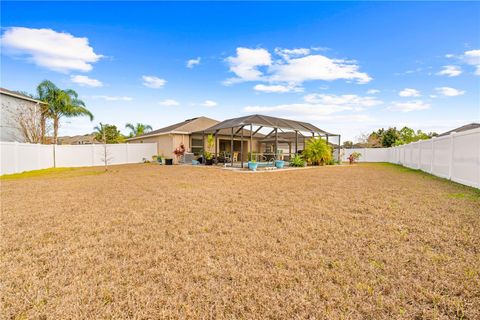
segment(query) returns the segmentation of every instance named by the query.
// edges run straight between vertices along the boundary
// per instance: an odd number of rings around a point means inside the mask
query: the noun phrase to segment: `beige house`
[[[339,157],[340,135],[327,132],[309,123],[257,114],[228,119],[221,122],[205,117],[200,117],[191,119],[126,140],[133,143],[156,142],[158,154],[166,158],[174,158],[173,151],[181,145],[185,147],[186,152],[199,156],[205,151],[212,153],[216,162],[225,163],[229,162],[231,167],[240,162],[240,167],[244,167],[244,162],[253,159],[257,161],[270,163],[270,161],[283,160],[289,161],[293,156],[302,152],[307,140],[313,137],[325,139],[332,147],[336,148],[336,157]],[[213,136],[213,146],[208,146],[208,135]]]
[[[189,119],[160,129],[149,132],[143,135],[127,139],[127,142],[134,143],[157,143],[157,154],[167,158],[174,158],[173,151],[182,144],[183,144],[187,152],[193,153],[195,156],[199,156],[204,150],[208,150],[207,141],[207,135],[204,131],[221,122],[210,118],[201,116],[196,118]],[[231,132],[227,129],[223,129],[218,131],[216,136],[217,150],[220,154],[224,152],[231,153]],[[244,139],[243,144],[243,152],[241,152],[241,133],[236,132],[233,142],[233,153],[236,161],[240,161],[240,155],[242,155],[244,161],[248,161],[248,151],[250,147],[249,142]],[[259,140],[263,135],[258,134],[252,141],[254,150],[258,150],[259,146]],[[243,134],[246,139],[250,134],[250,130],[243,130]],[[214,152],[213,148],[209,151]]]

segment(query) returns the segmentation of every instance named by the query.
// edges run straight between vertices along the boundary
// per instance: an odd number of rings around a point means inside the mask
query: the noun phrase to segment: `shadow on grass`
[[[105,170],[85,170],[85,168],[49,168],[47,169],[35,170],[12,174],[6,174],[0,176],[0,180],[4,181],[9,180],[16,180],[28,178],[46,178],[63,177],[61,178],[82,176],[95,175],[105,173]]]
[[[423,171],[419,169],[414,169],[403,166],[402,165],[384,162],[379,162],[377,163],[362,163],[362,165],[372,165],[377,167],[381,167],[390,168],[399,172],[410,174],[415,174],[424,178],[442,182],[460,188],[462,192],[456,193],[450,193],[445,196],[456,199],[463,199],[480,201],[480,189],[479,189],[461,184],[445,178],[438,177],[429,173]]]

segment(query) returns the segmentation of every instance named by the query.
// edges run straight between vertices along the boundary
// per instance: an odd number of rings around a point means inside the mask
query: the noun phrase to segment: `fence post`
[[[126,156],[126,163],[129,163],[129,144],[127,143],[125,144]]]
[[[92,141],[91,148],[91,162],[92,160],[91,165],[94,166],[95,166],[95,145]]]
[[[434,141],[435,138],[436,140],[436,137],[432,137],[431,140],[431,155],[430,172],[428,173],[433,174],[433,169],[435,153],[434,144],[435,146]]]
[[[456,133],[457,132],[453,132],[449,134],[450,140],[450,150],[449,165],[449,169],[448,178],[450,181],[452,176],[453,162],[454,144],[454,137]]]
[[[44,169],[42,168],[41,167],[41,144],[36,143],[38,144],[36,144],[37,154],[37,169]]]
[[[18,173],[18,143],[16,140],[14,143],[14,173]]]
[[[418,149],[419,154],[418,157],[419,157],[418,160],[418,169],[422,170],[421,169],[421,165],[422,161],[421,163],[422,151],[422,143],[423,142],[419,141],[417,142],[418,146],[419,151]]]

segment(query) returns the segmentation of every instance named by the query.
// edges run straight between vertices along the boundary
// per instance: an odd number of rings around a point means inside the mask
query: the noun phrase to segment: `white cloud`
[[[462,72],[461,68],[459,66],[451,65],[445,65],[447,66],[443,66],[441,71],[438,72],[437,75],[443,75],[451,77],[455,77],[460,75]]]
[[[100,81],[96,79],[91,78],[87,76],[81,75],[72,75],[70,78],[72,82],[77,84],[81,86],[94,87],[102,87],[103,85],[104,84]]]
[[[374,97],[363,97],[356,95],[350,94],[350,95],[316,94],[309,94],[304,96],[304,100],[309,103],[314,104],[320,104],[328,106],[344,106],[348,110],[355,110],[357,111],[362,110],[365,108],[376,106],[381,104],[384,102]]]
[[[201,106],[206,107],[214,107],[218,105],[218,103],[212,100],[205,100],[204,102],[200,104]]]
[[[39,29],[19,27],[11,27],[6,29],[1,38],[1,46],[4,52],[16,56],[21,56],[41,67],[60,72],[67,72],[74,70],[85,72],[92,70],[92,63],[96,62],[104,56],[95,53],[93,49],[89,44],[88,38],[82,37],[76,37],[68,33],[62,32],[57,32],[51,29]]]
[[[441,95],[450,97],[463,95],[466,92],[464,91],[449,87],[440,87],[434,89]]]
[[[406,112],[416,111],[429,109],[431,105],[420,100],[413,100],[415,101],[399,102],[392,102],[391,106],[388,109],[395,111]]]
[[[480,49],[474,49],[472,50],[468,50],[466,51],[462,54],[457,55],[451,54],[446,55],[445,57],[449,58],[453,58],[457,60],[457,62],[473,66],[475,69],[474,75],[480,75]]]
[[[188,60],[186,64],[187,68],[193,68],[195,65],[199,65],[201,61],[201,58],[199,57],[195,58],[197,59],[192,59]]]
[[[229,57],[225,60],[229,63],[230,71],[234,73],[238,78],[233,78],[227,79],[224,83],[228,85],[237,82],[259,80],[261,79],[263,75],[261,71],[258,70],[258,67],[263,66],[269,66],[272,62],[270,53],[264,49],[252,49],[240,47],[236,49],[237,56],[233,57]]]
[[[304,96],[304,102],[289,104],[284,104],[269,106],[261,106],[257,105],[251,106],[246,106],[243,110],[247,112],[272,114],[294,118],[298,118],[299,117],[312,120],[317,119],[323,119],[327,116],[344,111],[354,111],[356,112],[364,110],[366,108],[376,106],[384,103],[374,97],[363,97],[355,95],[345,95],[309,94]]]
[[[258,84],[254,86],[254,90],[262,92],[271,93],[276,93],[295,92],[303,92],[303,88],[299,87],[297,87],[294,85],[270,85]]]
[[[159,104],[165,106],[177,106],[181,104],[177,101],[173,99],[165,99],[167,100],[160,101]]]
[[[307,48],[286,49],[279,48],[275,48],[274,53],[282,57],[283,59],[288,60],[293,57],[305,56],[310,54],[311,50]]]
[[[404,97],[416,97],[420,96],[420,92],[418,90],[411,88],[406,88],[399,92],[399,96]]]
[[[471,50],[464,52],[463,59],[467,64],[472,65],[476,68],[475,74],[478,75],[480,75],[480,49],[475,49],[477,50]]]
[[[372,95],[380,93],[380,90],[376,89],[371,89],[367,91],[367,95],[368,94]]]
[[[133,99],[132,97],[124,96],[112,96],[102,95],[98,95],[96,96],[92,96],[93,99],[101,99],[107,101],[132,101]]]
[[[323,55],[317,54],[311,54],[311,50],[303,48],[295,49],[275,49],[275,54],[280,58],[272,62],[271,54],[265,49],[261,49],[237,48],[237,55],[226,59],[230,67],[230,71],[234,73],[238,77],[228,79],[223,83],[228,84],[247,81],[258,81],[269,82],[275,84],[290,84],[294,83],[298,85],[306,81],[321,80],[330,81],[342,79],[359,83],[367,83],[373,79],[367,74],[359,71],[359,67],[355,61],[340,59],[331,59]],[[258,68],[263,66],[267,68],[264,71]]]
[[[143,81],[143,85],[150,88],[162,88],[165,84],[167,81],[163,79],[159,78],[155,76],[149,76],[143,75],[145,76],[142,76]]]
[[[303,57],[291,59],[284,63],[272,65],[269,70],[273,74],[269,77],[270,81],[289,82],[301,83],[305,81],[321,80],[330,81],[341,79],[356,81],[361,84],[370,82],[372,79],[369,75],[358,71],[359,67],[354,62],[340,59],[331,59],[322,55],[309,55]]]

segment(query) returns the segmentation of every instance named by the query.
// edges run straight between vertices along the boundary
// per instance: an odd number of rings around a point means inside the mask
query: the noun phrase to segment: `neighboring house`
[[[471,123],[466,125],[465,125],[448,131],[438,135],[438,137],[444,136],[448,135],[453,132],[461,132],[471,130],[478,128],[480,128],[480,123]]]
[[[66,136],[58,137],[58,144],[63,145],[77,145],[94,144],[98,144],[102,143],[94,139],[96,135],[92,133],[92,134],[79,135],[73,136]]]
[[[0,88],[1,111],[0,132],[0,141],[13,142],[25,142],[25,139],[15,119],[15,117],[21,109],[30,106],[38,107],[45,102],[43,102],[13,91],[2,88]]]

